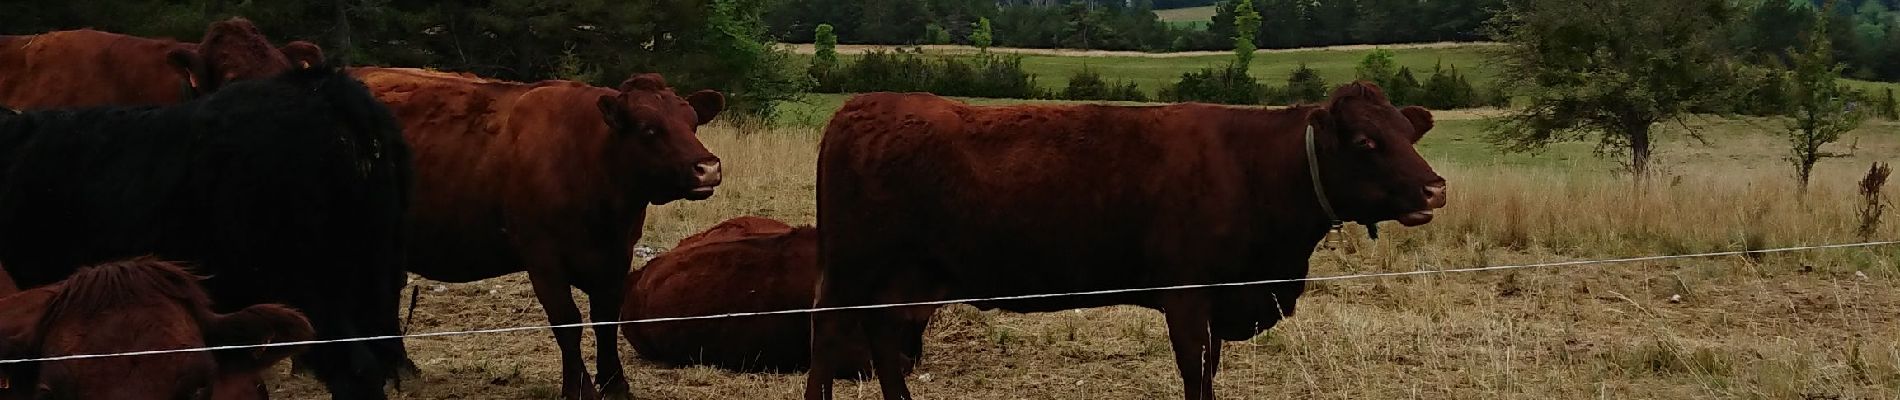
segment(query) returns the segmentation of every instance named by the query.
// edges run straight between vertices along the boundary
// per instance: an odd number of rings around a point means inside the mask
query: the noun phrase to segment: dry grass
[[[1528,270],[1326,282],[1313,284],[1298,316],[1252,341],[1228,344],[1218,389],[1224,398],[1429,399],[1726,398],[1900,399],[1900,276],[1895,247]],[[1900,152],[1899,126],[1883,125],[1862,130],[1853,157],[1824,160],[1808,199],[1798,202],[1775,139],[1757,134],[1726,134],[1710,146],[1676,146],[1667,154],[1668,168],[1646,188],[1598,171],[1497,167],[1480,160],[1433,160],[1452,183],[1452,202],[1439,221],[1413,230],[1388,225],[1377,242],[1353,230],[1341,250],[1316,252],[1315,275],[1460,267],[1570,259],[1682,253],[1854,241],[1855,184],[1872,160],[1893,161]],[[1038,314],[989,313],[958,305],[941,311],[929,334],[924,363],[910,381],[916,394],[925,399],[1150,399],[1178,397],[1179,386],[1159,313],[1129,306]],[[816,131],[805,129],[742,135],[721,127],[702,134],[730,168],[728,182],[712,200],[656,207],[643,242],[660,247],[733,215],[761,215],[798,223],[812,223]],[[408,344],[425,373],[396,396],[411,399],[548,399],[558,395],[558,358],[547,332],[415,339]],[[479,283],[448,285],[427,282],[413,330],[422,332],[546,323],[520,274]],[[636,399],[789,399],[800,394],[802,374],[735,374],[707,368],[668,368],[638,361],[628,354]],[[326,398],[307,378],[287,377],[280,366],[276,383],[279,398]],[[838,392],[846,399],[877,399],[874,382],[843,383]],[[1884,223],[1875,238],[1900,238],[1900,224]]]

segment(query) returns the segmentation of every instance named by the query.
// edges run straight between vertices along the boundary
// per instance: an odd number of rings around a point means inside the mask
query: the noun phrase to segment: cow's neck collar
[[[1309,124],[1305,130],[1305,146],[1308,168],[1316,198],[1328,221],[1330,230],[1340,230],[1343,226],[1343,222],[1337,215],[1331,205],[1321,178],[1319,163],[1317,156],[1315,140],[1315,128]]]
[[[1313,126],[1310,122],[1307,126],[1307,174],[1313,175],[1313,197],[1319,200],[1319,209],[1326,213],[1326,231],[1339,231],[1345,224],[1338,213],[1332,210],[1332,201],[1326,200],[1326,186],[1319,176],[1319,150],[1315,150],[1315,144],[1313,144]],[[1379,225],[1359,222],[1360,226],[1366,226],[1366,237],[1372,237],[1372,239],[1379,239]]]

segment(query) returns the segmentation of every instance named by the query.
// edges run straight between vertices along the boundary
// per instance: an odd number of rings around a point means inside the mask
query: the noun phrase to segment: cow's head
[[[1432,221],[1433,211],[1446,205],[1446,182],[1413,147],[1433,126],[1433,118],[1429,111],[1416,106],[1395,108],[1376,85],[1361,81],[1335,89],[1324,107],[1309,113],[1309,123],[1314,127],[1321,177],[1328,198],[1340,219],[1370,225],[1379,221],[1396,220],[1407,227],[1421,225]]]
[[[236,17],[230,19],[211,23],[202,40],[193,48],[181,46],[168,54],[169,61],[186,80],[191,89],[199,93],[210,93],[227,84],[244,80],[270,77],[297,68],[320,64],[323,57],[321,48],[310,42],[294,41],[281,48],[272,47],[268,39],[249,20]]]
[[[599,96],[597,106],[612,134],[609,159],[618,160],[617,168],[625,168],[621,172],[633,174],[641,197],[654,204],[663,204],[677,199],[702,200],[710,197],[721,181],[720,159],[705,148],[697,137],[697,128],[711,121],[724,107],[724,97],[716,91],[702,90],[683,98],[676,95],[659,74],[639,74],[629,78],[618,87],[619,93]]]
[[[314,333],[303,315],[279,305],[256,305],[228,314],[214,314],[195,277],[172,264],[144,258],[84,268],[64,282],[0,299],[0,343],[0,358],[17,359],[309,340]],[[293,347],[260,348],[79,359],[0,365],[0,399],[230,399],[259,399],[268,394],[259,389],[262,370],[295,352]]]

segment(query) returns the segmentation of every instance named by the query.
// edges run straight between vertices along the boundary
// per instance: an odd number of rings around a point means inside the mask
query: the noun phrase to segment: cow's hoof
[[[602,378],[600,386],[600,392],[603,398],[613,400],[631,400],[630,386],[624,375],[611,377]]]
[[[563,392],[563,399],[570,400],[599,400],[602,398],[600,393],[592,383],[590,379],[584,375],[577,380],[570,380],[564,385]]]

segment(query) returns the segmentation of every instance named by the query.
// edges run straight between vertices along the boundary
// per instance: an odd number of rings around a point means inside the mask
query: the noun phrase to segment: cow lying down
[[[83,268],[64,281],[21,292],[6,278],[0,282],[0,358],[17,359],[310,340],[314,336],[311,326],[300,313],[276,304],[253,305],[229,314],[214,313],[196,278],[177,265],[152,258],[141,257]],[[294,346],[85,359],[0,365],[0,400],[27,399],[194,399],[240,400],[268,398],[259,373],[301,349]]]
[[[742,215],[681,240],[675,248],[651,260],[644,268],[629,273],[626,282],[628,296],[620,312],[623,320],[810,308],[818,275],[816,230],[810,226],[794,227],[772,219]],[[809,316],[805,314],[778,315],[634,324],[628,325],[622,332],[641,358],[675,364],[701,364],[748,372],[765,371],[789,372],[802,371],[809,365]],[[841,376],[854,377],[869,373],[869,352],[861,348],[848,349],[847,361],[836,370]],[[921,340],[905,348],[912,360],[921,355]]]

